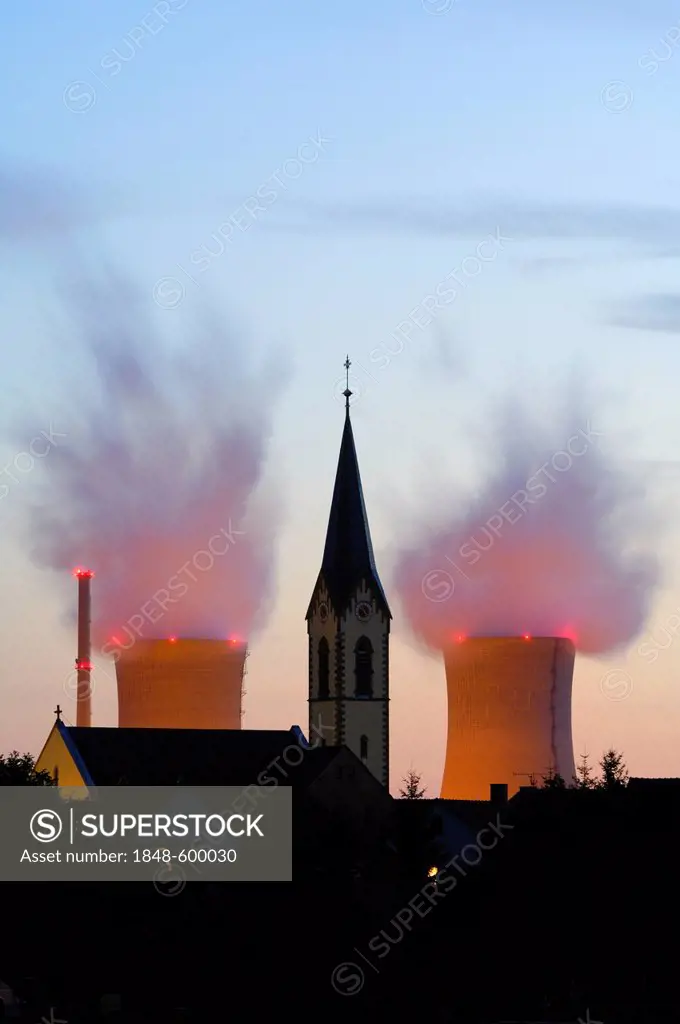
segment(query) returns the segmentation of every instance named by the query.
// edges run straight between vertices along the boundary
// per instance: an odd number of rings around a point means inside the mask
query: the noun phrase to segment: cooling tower
[[[571,641],[563,638],[486,637],[466,639],[452,645],[444,651],[448,700],[448,729],[446,757],[441,796],[450,799],[488,800],[491,783],[506,783],[510,796],[533,775],[538,779],[552,769],[556,771],[569,783],[574,773],[571,722],[571,697],[575,650]]]
[[[223,640],[189,639],[139,639],[127,650],[120,650],[116,666],[119,713],[118,727],[218,729],[240,729],[242,685],[245,669],[246,645]]]

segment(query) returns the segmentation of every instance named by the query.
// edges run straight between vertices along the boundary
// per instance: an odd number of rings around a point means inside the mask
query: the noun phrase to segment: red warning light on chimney
[[[81,578],[94,578],[94,572],[88,569],[80,567],[78,567],[73,570],[74,577]]]
[[[171,643],[175,643],[177,642],[177,638],[176,636],[173,636],[169,637],[169,642]]]

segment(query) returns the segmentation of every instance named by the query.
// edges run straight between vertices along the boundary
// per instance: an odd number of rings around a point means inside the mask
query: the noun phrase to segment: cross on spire
[[[57,721],[61,721],[61,718],[62,710],[59,704],[58,704],[54,712],[56,716]]]
[[[349,412],[349,399],[353,393],[349,387],[349,371],[351,364],[351,360],[350,362],[349,357],[347,354],[346,360],[344,364],[346,371],[346,388],[343,394],[346,399],[346,411]]]

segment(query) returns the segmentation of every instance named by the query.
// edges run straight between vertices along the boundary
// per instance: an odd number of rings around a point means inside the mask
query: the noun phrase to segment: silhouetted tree
[[[599,788],[610,790],[622,788],[628,783],[629,775],[623,760],[623,755],[612,748],[611,748],[604,753],[600,766],[602,773],[602,778],[599,784]]]
[[[581,754],[580,764],[576,768],[576,773],[573,777],[572,784],[572,788],[581,789],[597,789],[598,783],[594,776],[592,767],[590,766],[588,753]]]
[[[563,777],[552,767],[545,776],[542,777],[543,781],[543,789],[566,789],[566,783]]]
[[[402,780],[404,787],[400,791],[400,795],[406,799],[419,799],[423,798],[427,788],[420,788],[421,779],[421,775],[417,773],[414,769],[410,769],[407,774]]]
[[[32,755],[27,753],[21,754],[16,749],[6,756],[0,754],[0,785],[13,786],[23,785],[50,786],[54,785],[54,781],[48,771],[35,771],[35,760]]]

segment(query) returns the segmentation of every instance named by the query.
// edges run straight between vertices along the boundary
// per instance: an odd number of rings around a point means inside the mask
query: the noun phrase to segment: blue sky
[[[306,640],[303,616],[321,554],[343,414],[335,391],[347,350],[355,361],[355,433],[378,557],[393,542],[398,507],[408,511],[415,479],[433,475],[450,487],[481,472],[465,428],[510,385],[534,402],[576,363],[603,395],[596,413],[625,458],[673,461],[680,447],[678,402],[680,307],[676,295],[680,232],[676,138],[680,53],[673,38],[680,14],[669,2],[539,2],[378,0],[330,6],[311,2],[231,4],[210,0],[47,5],[27,0],[3,10],[0,70],[4,130],[0,166],[25,185],[33,215],[27,231],[12,221],[12,202],[0,200],[3,323],[3,426],[14,411],[29,408],[39,431],[57,406],[55,377],[78,369],[77,354],[56,347],[39,314],[50,305],[44,246],[58,254],[66,228],[84,252],[106,249],[148,297],[150,312],[170,339],[208,301],[251,334],[257,351],[281,344],[291,356],[294,373],[282,391],[270,461],[273,475],[285,481],[279,544],[279,590],[274,616],[250,657],[248,725],[277,726],[306,721]],[[73,656],[70,633],[60,624],[61,598],[12,534],[22,513],[10,494],[0,505],[3,560],[20,582],[3,592],[10,715],[0,724],[0,746],[39,747]],[[619,744],[638,773],[680,774],[680,764],[663,732],[680,701],[670,683],[680,659],[680,644],[652,668],[633,656],[635,691],[623,702],[602,696],[602,665],[579,664],[575,708],[576,748]],[[414,762],[435,791],[443,755],[443,672],[413,648],[404,623],[395,622],[393,672],[394,780]],[[512,240],[474,276],[464,276],[458,296],[380,370],[370,356],[438,283],[499,229]],[[281,182],[274,201],[192,282],[184,275],[194,253],[277,173]],[[176,309],[153,304],[156,283],[170,277],[182,281],[183,297]],[[315,160],[288,175],[281,169],[320,133],[325,141]],[[678,603],[673,569],[649,626],[662,622]],[[654,480],[666,503],[677,502],[679,489],[672,468]],[[115,697],[104,680],[94,703],[114,723]],[[28,623],[38,614],[44,643],[26,650]],[[640,720],[659,737],[656,743],[640,735]],[[677,554],[674,540],[663,554],[671,567]],[[666,59],[650,74],[650,51]],[[67,210],[66,224],[51,217],[51,209]]]

